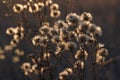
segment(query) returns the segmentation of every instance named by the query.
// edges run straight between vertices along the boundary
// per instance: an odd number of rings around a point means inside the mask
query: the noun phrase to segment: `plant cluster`
[[[108,54],[108,52],[106,48],[104,48],[104,44],[98,42],[98,38],[102,35],[102,31],[100,26],[98,26],[91,22],[93,18],[91,14],[87,12],[83,12],[81,15],[75,14],[77,13],[72,13],[68,14],[64,20],[59,20],[55,21],[53,26],[49,21],[43,21],[38,30],[32,32],[34,33],[38,33],[31,38],[31,43],[36,51],[34,54],[29,54],[27,55],[30,61],[30,62],[26,61],[21,65],[21,69],[22,69],[25,75],[32,75],[34,74],[39,75],[40,80],[88,80],[90,77],[91,79],[95,77],[96,80],[98,79],[97,75],[99,71],[106,61],[106,57]],[[25,11],[27,11],[32,14],[40,13],[43,9],[45,11],[48,7],[50,11],[50,16],[53,18],[59,18],[61,13],[59,9],[59,5],[51,0],[25,0],[26,4],[17,3],[12,6],[12,9],[15,14],[20,14]],[[23,56],[26,52],[22,50],[17,48],[17,45],[21,43],[20,42],[22,39],[23,41],[26,34],[27,28],[26,28],[22,25],[15,27],[10,27],[5,31],[8,35],[12,36],[13,39],[11,40],[9,45],[5,46],[5,48],[4,49],[0,48],[0,59],[5,59],[5,55],[2,53],[8,52],[14,50],[14,52],[17,56],[16,55],[13,59],[14,62],[19,62],[20,60],[19,56]],[[92,75],[90,73],[94,73],[94,77],[89,76]]]

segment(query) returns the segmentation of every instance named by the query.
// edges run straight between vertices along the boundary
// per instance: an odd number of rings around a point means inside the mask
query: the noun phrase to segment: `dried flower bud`
[[[81,14],[80,18],[83,22],[84,20],[87,21],[92,21],[92,15],[89,13],[85,12]]]
[[[66,78],[66,76],[68,76],[72,74],[73,72],[74,71],[70,68],[67,68],[64,70],[60,73],[59,72],[59,76],[60,80],[62,80]]]
[[[23,56],[24,55],[24,51],[20,49],[15,49],[15,54],[19,56]]]
[[[22,12],[24,8],[22,4],[15,4],[13,7],[13,11],[16,13],[18,13]]]
[[[85,51],[81,50],[78,50],[75,55],[75,57],[76,59],[85,60],[88,58],[88,53],[84,50]]]
[[[50,15],[52,18],[58,18],[60,16],[61,12],[58,10],[51,10]]]
[[[69,25],[75,25],[79,24],[80,20],[78,15],[75,13],[70,13],[72,14],[68,14],[66,17],[66,20]]]
[[[67,50],[73,51],[73,50],[77,49],[77,44],[76,43],[71,41],[72,42],[67,42]]]
[[[34,5],[29,6],[29,12],[31,13],[35,13],[39,11],[39,7],[37,3],[32,4]]]
[[[50,9],[53,10],[58,10],[59,9],[59,5],[56,3],[54,3],[50,5]]]
[[[12,45],[17,45],[19,42],[19,40],[13,39],[12,39],[10,43]]]
[[[52,0],[46,0],[45,5],[48,6],[52,4],[53,3]]]
[[[16,63],[20,61],[20,58],[18,56],[14,56],[12,59],[13,62]]]
[[[39,2],[38,4],[39,10],[40,12],[45,6],[43,2]]]
[[[6,30],[6,34],[11,35],[15,34],[14,33],[14,30],[16,30],[12,27],[11,27]]]

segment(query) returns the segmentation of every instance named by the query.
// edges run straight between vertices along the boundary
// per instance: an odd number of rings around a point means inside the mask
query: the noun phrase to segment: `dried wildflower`
[[[66,50],[67,44],[66,42],[59,42],[57,46],[62,49],[61,50],[61,51],[64,50]]]
[[[105,61],[105,58],[108,54],[108,50],[104,48],[101,48],[97,50],[96,55],[96,63],[100,64]]]
[[[59,30],[64,28],[68,28],[68,24],[61,20],[57,20],[59,21],[56,21],[54,25],[54,29],[58,32]]]
[[[16,34],[18,29],[19,32],[24,32],[24,27],[22,26],[18,26],[14,29],[16,29]]]
[[[83,22],[84,20],[87,21],[92,21],[92,15],[89,13],[85,12],[81,14],[80,18]]]
[[[3,0],[2,3],[7,3],[5,2],[7,1]]]
[[[78,38],[80,43],[84,43],[91,39],[88,35],[84,34],[79,34]]]
[[[24,8],[22,4],[15,4],[13,7],[13,11],[16,13],[18,13],[22,12]]]
[[[46,0],[45,5],[48,6],[52,4],[54,2],[51,0]]]
[[[97,48],[99,49],[104,47],[104,44],[102,43],[98,43],[96,47]]]
[[[20,49],[15,49],[15,54],[19,56],[23,56],[24,55],[24,51]]]
[[[51,32],[51,28],[47,25],[46,24],[42,25],[39,29],[39,32],[42,34],[49,34]]]
[[[38,2],[39,11],[41,11],[44,7],[45,6],[43,2]]]
[[[15,63],[20,61],[20,58],[18,56],[14,56],[12,59],[13,63],[14,61]]]
[[[103,56],[107,56],[108,54],[108,50],[104,48],[99,48],[101,49],[98,49],[96,54],[99,55]]]
[[[11,35],[15,34],[14,33],[14,30],[16,30],[12,27],[11,27],[6,30],[6,34]]]
[[[45,60],[49,59],[50,57],[50,53],[44,53],[43,58]]]
[[[10,43],[12,45],[17,45],[19,42],[20,41],[16,39],[12,39]]]
[[[32,70],[35,71],[38,65],[37,64],[33,64],[35,65],[32,65]]]
[[[32,38],[32,42],[34,46],[40,46],[44,47],[48,45],[45,44],[47,44],[48,38],[47,36],[36,35],[36,36]]]
[[[4,48],[5,51],[9,51],[13,50],[14,46],[15,45],[8,45],[4,46]]]
[[[28,8],[28,5],[23,5],[23,8],[26,9]]]
[[[13,37],[13,39],[18,40],[22,39],[24,36],[24,34],[22,33],[18,33],[20,34],[15,34]]]
[[[102,31],[100,27],[95,25],[96,24],[92,24],[90,28],[90,33],[91,33],[93,34],[97,37],[102,35]]]
[[[91,27],[91,23],[87,21],[83,21],[81,25],[79,25],[79,30],[84,33],[89,33],[89,31]]]
[[[88,53],[84,50],[78,50],[75,55],[75,57],[76,59],[85,60],[88,58]]]
[[[74,31],[70,31],[68,34],[69,41],[70,40],[75,40],[73,41],[77,40],[77,35]]]
[[[102,35],[102,31],[100,27],[98,26],[96,26],[95,36],[101,36]]]
[[[1,54],[0,55],[0,60],[4,60],[6,58],[5,55]]]
[[[74,64],[74,68],[76,69],[77,68],[84,69],[84,62],[80,60],[77,60]]]
[[[32,37],[32,42],[34,46],[40,45],[39,44],[41,36],[40,35],[36,35],[33,39]]]
[[[58,35],[58,32],[53,28],[51,28],[50,36]]]
[[[56,3],[54,3],[50,5],[50,9],[53,10],[58,10],[59,9],[59,5]]]
[[[66,17],[66,22],[70,25],[75,25],[79,24],[80,21],[79,16],[75,13],[70,13],[72,14],[68,14]]]
[[[65,78],[73,73],[73,70],[71,68],[67,68],[60,73],[59,74],[59,79],[62,80],[67,79]]]
[[[60,40],[59,39],[59,35],[54,35],[51,40],[52,42],[57,44]]]
[[[35,13],[39,11],[39,7],[37,3],[32,4],[34,5],[29,6],[29,9],[28,9],[30,13]]]
[[[67,50],[73,51],[73,50],[77,49],[77,44],[76,43],[71,41],[72,42],[67,42]]]
[[[81,65],[81,69],[84,69],[84,62],[82,60],[80,64]]]
[[[99,55],[96,55],[96,63],[101,64],[103,59],[104,59],[103,56]]]
[[[21,67],[22,70],[23,68],[25,75],[30,75],[28,74],[33,72],[33,70],[31,68],[31,64],[28,62],[27,62],[23,63],[23,65]]]
[[[3,54],[4,52],[4,50],[0,48],[0,54]]]
[[[51,10],[50,15],[52,18],[58,18],[60,16],[61,12],[58,10]]]

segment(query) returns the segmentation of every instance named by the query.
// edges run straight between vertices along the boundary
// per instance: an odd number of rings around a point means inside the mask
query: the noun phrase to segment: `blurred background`
[[[68,13],[74,12],[78,14],[80,14],[84,12],[90,12],[93,16],[93,20],[92,22],[99,26],[101,26],[103,31],[103,34],[99,40],[104,43],[105,43],[105,46],[108,50],[110,54],[109,54],[108,58],[116,58],[120,56],[120,0],[69,0],[69,3],[68,0],[52,0],[60,5],[60,9],[62,14],[60,18],[60,19],[64,19],[66,15]],[[9,9],[7,9],[6,5],[5,5],[1,2],[4,0],[0,0],[0,46],[2,47],[8,44],[11,38],[5,34],[7,28],[13,26],[17,26],[16,20],[20,18],[19,17],[11,16],[11,13],[9,16],[5,17],[5,14],[8,13],[9,13]],[[18,65],[14,63],[12,63],[8,57],[7,59],[0,61],[0,80],[31,80],[31,79],[25,76],[24,76],[23,72],[19,69]],[[120,80],[120,59],[117,59],[113,61],[105,66],[104,67],[101,71],[100,80]],[[29,50],[29,46],[24,47],[28,54],[29,52],[30,54],[31,50]],[[12,0],[13,3],[17,3],[23,0]],[[32,27],[34,27],[34,22],[31,22],[35,19],[31,19],[32,17],[30,19]],[[20,44],[20,47],[23,48],[24,44]],[[29,44],[30,41],[26,41],[26,44]],[[52,21],[54,21],[53,19]],[[66,12],[67,10],[67,13]]]

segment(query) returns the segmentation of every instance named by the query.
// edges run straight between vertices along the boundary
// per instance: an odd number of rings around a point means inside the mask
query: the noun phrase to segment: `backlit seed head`
[[[23,65],[21,66],[21,70],[22,68],[25,72],[25,74],[30,73],[28,72],[32,72],[31,69],[31,64],[28,62],[27,62],[23,63]]]
[[[70,31],[68,34],[69,41],[70,40],[77,40],[77,35],[74,31]]]
[[[53,10],[58,10],[59,9],[59,5],[56,3],[54,3],[50,5],[50,9]]]
[[[13,63],[14,61],[15,63],[20,61],[20,58],[18,56],[14,56],[12,59]]]
[[[6,57],[4,56],[6,55],[0,54],[0,60],[5,60]]]
[[[12,45],[17,45],[19,42],[19,40],[13,39],[12,39],[10,43]]]
[[[18,40],[19,40],[23,39],[24,35],[23,33],[18,33],[14,35],[13,38],[13,39]]]
[[[97,50],[97,55],[107,56],[108,54],[108,50],[104,48],[101,48]]]
[[[67,49],[71,51],[77,49],[77,44],[76,43],[71,41],[72,42],[67,42]]]
[[[79,42],[84,43],[91,39],[88,35],[84,34],[79,34],[78,38],[79,40]]]
[[[74,64],[74,68],[76,69],[77,68],[84,69],[84,62],[80,60],[77,60]]]
[[[97,26],[96,27],[95,36],[101,36],[102,34],[102,32],[101,27]]]
[[[13,35],[15,30],[13,27],[11,27],[6,30],[6,34],[11,35]]]
[[[41,36],[40,35],[36,35],[36,36],[32,38],[32,44],[36,46],[39,45],[40,40]]]
[[[75,13],[70,13],[72,14],[68,14],[66,17],[66,22],[70,25],[75,25],[79,24],[80,21],[79,16]]]
[[[66,28],[67,29],[68,28],[68,24],[63,21],[64,20],[60,20],[56,21],[54,25],[54,29],[58,32],[61,28]]]
[[[50,57],[50,53],[44,53],[43,58],[45,60],[49,59]]]
[[[32,70],[35,71],[38,65],[37,64],[33,64],[35,65],[32,65]]]
[[[103,48],[104,46],[104,44],[100,43],[98,43],[96,47],[99,49],[99,48]]]
[[[61,14],[62,13],[58,10],[51,10],[50,15],[52,18],[58,18]]]
[[[52,39],[50,40],[54,43],[58,43],[60,40],[59,39],[59,35],[54,35]]]
[[[79,27],[80,31],[84,33],[89,33],[90,27],[91,27],[91,23],[88,21],[83,21],[81,25]]]
[[[14,28],[20,32],[24,32],[24,27],[22,26],[16,26],[18,27]],[[17,33],[17,32],[16,31],[16,33]]]
[[[54,2],[51,0],[46,0],[45,5],[48,6],[52,4]]]
[[[23,8],[26,9],[28,8],[28,5],[23,5]]]
[[[29,9],[28,9],[30,13],[35,13],[39,11],[39,7],[37,3],[32,4],[34,5],[29,6]]]
[[[15,49],[15,54],[19,56],[23,56],[24,55],[24,51],[20,49]]]
[[[22,4],[15,4],[13,7],[13,11],[16,13],[18,13],[22,12],[24,8]]]
[[[7,45],[5,46],[4,47],[5,52],[6,51],[10,51],[14,49],[12,48],[15,46],[11,45]]]
[[[43,2],[38,2],[39,11],[41,11],[45,6]]]
[[[88,58],[88,53],[84,50],[85,51],[79,50],[78,50],[75,55],[75,57],[76,59],[85,60]]]
[[[0,54],[3,54],[4,52],[4,50],[0,48]]]
[[[92,15],[89,13],[85,12],[81,14],[80,18],[83,22],[84,20],[87,21],[92,21]]]
[[[65,76],[67,76],[73,73],[73,70],[70,68],[66,68],[66,69],[62,71],[59,75],[60,78],[61,76],[61,78]]]
[[[51,28],[46,24],[45,24],[39,28],[39,32],[42,34],[49,34],[47,33],[51,32]]]

